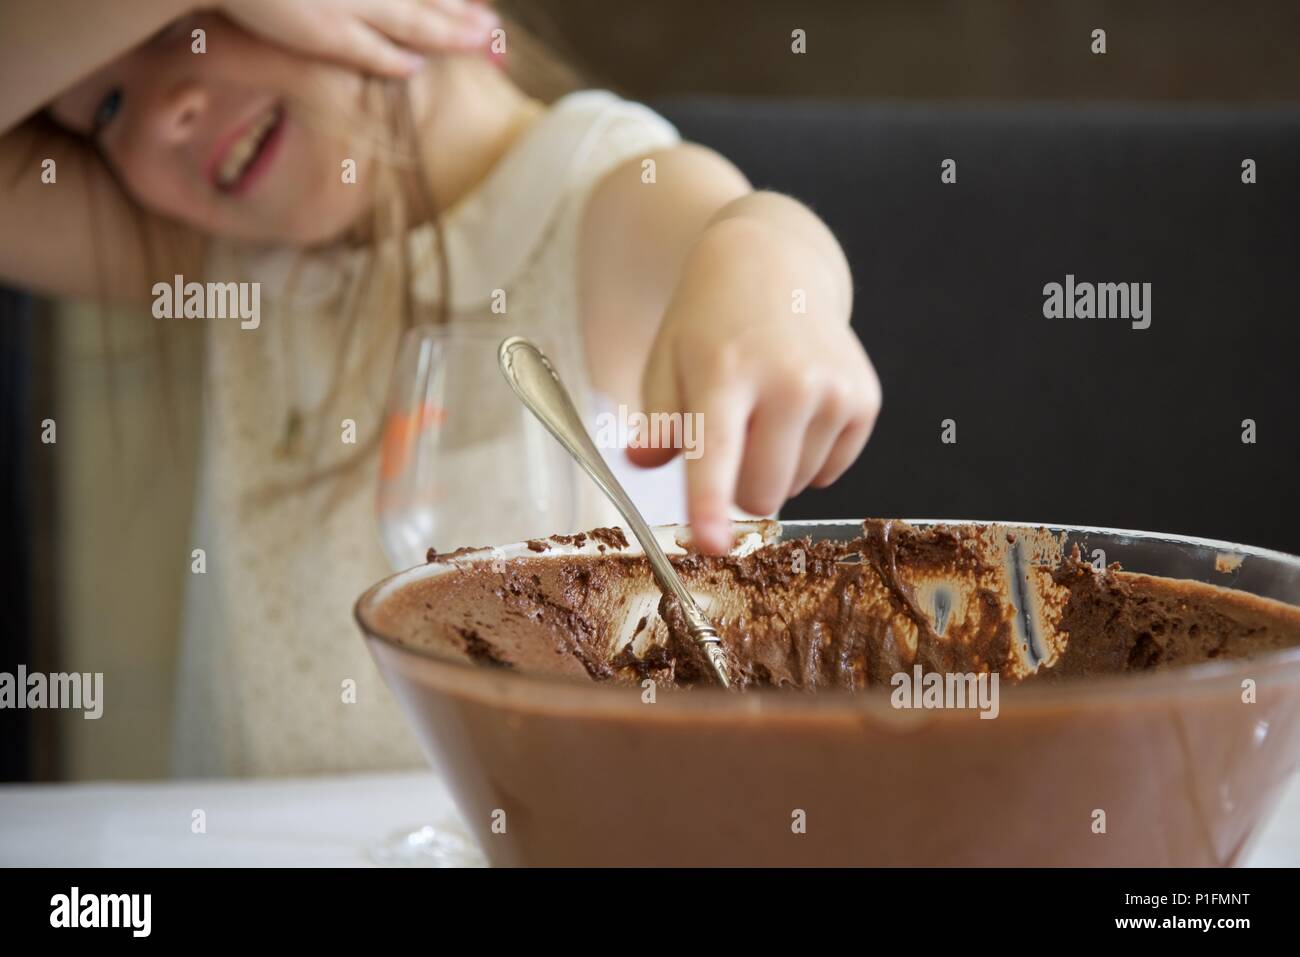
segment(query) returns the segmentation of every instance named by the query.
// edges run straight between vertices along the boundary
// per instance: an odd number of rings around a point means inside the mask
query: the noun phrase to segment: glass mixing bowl
[[[894,710],[887,689],[854,693],[763,691],[735,694],[713,688],[661,692],[648,704],[640,690],[487,668],[397,644],[387,601],[397,590],[455,567],[438,559],[380,582],[359,599],[355,612],[377,666],[399,699],[431,763],[441,772],[490,862],[500,865],[1227,865],[1237,863],[1296,768],[1300,748],[1300,646],[1250,660],[1226,660],[1134,674],[1003,687],[997,720],[979,720],[971,710]],[[1129,571],[1208,582],[1300,605],[1300,558],[1259,548],[1171,535],[1099,528],[908,519],[909,524],[996,524],[1010,531],[1048,528],[1091,558],[1097,549]],[[858,521],[782,522],[780,537],[847,540],[861,533]],[[526,557],[551,561],[592,547],[555,549],[539,556],[521,544],[457,555],[455,564]],[[671,525],[655,530],[670,551],[689,532]],[[1252,703],[1242,691],[1249,679],[1256,689]]]

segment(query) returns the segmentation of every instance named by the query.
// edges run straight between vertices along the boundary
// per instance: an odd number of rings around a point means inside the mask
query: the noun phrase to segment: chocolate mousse
[[[1003,683],[1069,679],[1252,656],[1300,644],[1300,608],[1214,585],[1127,572],[1115,565],[1099,570],[1046,531],[955,524],[916,528],[900,521],[869,519],[853,539],[768,541],[743,553],[719,557],[689,551],[671,558],[676,569],[719,631],[736,689],[859,690],[890,686],[892,677],[919,667],[923,673],[997,673]],[[708,665],[688,636],[676,601],[660,592],[642,555],[631,553],[620,529],[599,529],[580,535],[528,542],[529,554],[497,562],[477,560],[472,552],[452,553],[453,571],[409,585],[386,601],[375,622],[401,645],[469,660],[483,666],[596,681],[688,689],[712,684]],[[589,540],[600,554],[566,554]]]

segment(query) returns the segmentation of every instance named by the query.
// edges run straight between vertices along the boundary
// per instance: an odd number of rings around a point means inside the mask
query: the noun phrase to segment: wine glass
[[[400,343],[391,382],[382,437],[376,506],[381,542],[394,572],[425,562],[430,547],[442,553],[462,546],[497,545],[572,531],[578,519],[578,470],[572,459],[517,399],[497,369],[497,347],[508,335],[523,334],[522,324],[494,316],[419,325],[407,330]],[[483,859],[474,842],[455,822],[446,821],[401,832],[368,849],[372,861],[387,866],[442,867],[482,864]],[[554,356],[562,345],[530,329],[526,333]]]
[[[379,528],[385,552],[395,572],[425,561],[428,548],[443,552],[464,546],[496,545],[571,531],[578,518],[578,471],[570,457],[515,397],[497,370],[497,347],[519,325],[495,317],[412,327],[403,337],[394,369],[382,439],[377,505]]]

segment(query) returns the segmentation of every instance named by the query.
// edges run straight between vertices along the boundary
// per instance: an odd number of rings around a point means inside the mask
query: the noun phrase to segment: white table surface
[[[431,823],[453,843],[450,864],[482,865],[482,859],[439,779],[428,771],[294,778],[0,786],[0,866],[378,866],[374,848],[383,848],[396,836]],[[192,833],[195,809],[205,812],[206,833]]]
[[[288,779],[0,786],[0,866],[375,866],[381,863],[374,849],[389,846],[392,838],[429,823],[446,842],[443,861],[449,865],[481,865],[484,861],[466,832],[445,788],[432,772],[410,772]],[[1292,779],[1274,816],[1257,839],[1245,863],[1254,866],[1300,866],[1300,778]],[[194,809],[206,812],[206,834],[191,833]]]

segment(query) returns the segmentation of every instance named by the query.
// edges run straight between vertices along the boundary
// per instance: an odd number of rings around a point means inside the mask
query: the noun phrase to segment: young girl
[[[417,322],[493,323],[501,294],[518,329],[561,344],[557,363],[588,419],[597,407],[700,415],[704,451],[653,483],[669,500],[642,500],[652,520],[687,519],[702,550],[725,551],[735,510],[767,515],[804,488],[832,483],[862,450],[881,404],[877,377],[849,325],[852,286],[843,254],[824,224],[795,200],[754,190],[725,158],[685,142],[655,113],[601,91],[576,92],[545,105],[511,79],[516,30],[485,8],[459,0],[229,0],[198,8],[181,0],[104,4],[95,0],[11,0],[0,15],[0,56],[9,78],[0,91],[0,281],[47,294],[149,304],[157,282],[260,282],[260,321],[207,320],[204,417],[193,541],[206,552],[206,573],[188,577],[174,753],[180,774],[255,774],[384,767],[417,762],[415,748],[353,629],[349,606],[362,589],[389,572],[375,532],[374,498],[387,379],[402,330]],[[669,464],[681,436],[652,436],[649,445],[607,455],[620,474]],[[617,522],[616,514],[584,479],[578,529]],[[473,409],[489,431],[505,385],[499,379],[474,383]],[[520,539],[506,514],[499,524],[468,545]],[[357,423],[357,444],[339,442],[339,421]],[[492,496],[478,481],[455,495]]]

